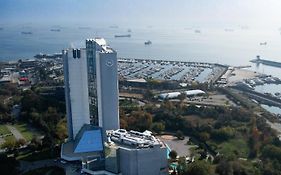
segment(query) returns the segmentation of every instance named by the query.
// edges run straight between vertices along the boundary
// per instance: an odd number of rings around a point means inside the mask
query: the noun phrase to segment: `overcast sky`
[[[281,27],[281,0],[0,0],[0,24],[34,23],[61,24],[75,24],[79,23],[92,25],[94,24],[115,25],[154,25],[187,26],[236,26],[240,25],[255,26]]]

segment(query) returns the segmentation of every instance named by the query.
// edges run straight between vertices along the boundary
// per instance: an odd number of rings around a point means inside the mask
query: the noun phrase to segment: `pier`
[[[250,61],[250,62],[258,64],[262,64],[270,66],[277,67],[281,68],[281,62],[274,61],[262,59],[261,60],[260,56],[257,56],[257,58],[253,60]]]

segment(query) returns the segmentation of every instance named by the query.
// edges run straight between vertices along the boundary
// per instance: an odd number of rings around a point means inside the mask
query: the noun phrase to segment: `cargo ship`
[[[149,45],[153,43],[149,40],[144,42],[145,45]]]
[[[259,55],[258,55],[256,59],[252,60],[249,61],[253,63],[268,65],[269,66],[277,67],[281,68],[281,62],[272,61],[263,59],[261,59]]]
[[[50,29],[50,31],[55,32],[60,32],[62,30],[58,29]]]
[[[33,33],[31,32],[23,32],[25,31],[21,32],[21,34],[27,35],[31,35]]]
[[[131,35],[129,34],[125,34],[123,35],[117,35],[113,36],[117,38],[118,37],[131,37]]]
[[[84,30],[88,30],[92,28],[90,27],[79,27],[78,29]]]
[[[109,26],[109,28],[120,28],[116,25],[112,25],[114,26]]]

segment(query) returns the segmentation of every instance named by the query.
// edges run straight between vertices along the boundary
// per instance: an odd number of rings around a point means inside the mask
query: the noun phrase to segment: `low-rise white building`
[[[174,92],[164,93],[159,95],[159,98],[164,99],[171,99],[176,98],[181,94],[183,93],[188,97],[202,95],[206,94],[205,92],[199,89],[195,89],[197,90],[190,90],[182,92]]]

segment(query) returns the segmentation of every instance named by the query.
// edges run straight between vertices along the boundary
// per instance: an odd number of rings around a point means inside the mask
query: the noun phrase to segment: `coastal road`
[[[280,102],[276,100],[270,99],[270,97],[268,97],[268,98],[261,95],[256,94],[258,93],[244,92],[245,93],[250,97],[264,104],[270,105],[278,107],[281,107],[281,103]]]
[[[14,127],[10,125],[6,125],[6,126],[14,136],[16,139],[17,140],[22,139],[26,140],[25,139],[21,133]]]
[[[266,94],[261,93],[251,90],[245,88],[233,87],[231,88],[233,88],[248,96],[249,98],[254,99],[259,102],[259,103],[268,105],[272,106],[281,107],[281,100],[277,98],[273,97],[269,95],[264,95]]]

